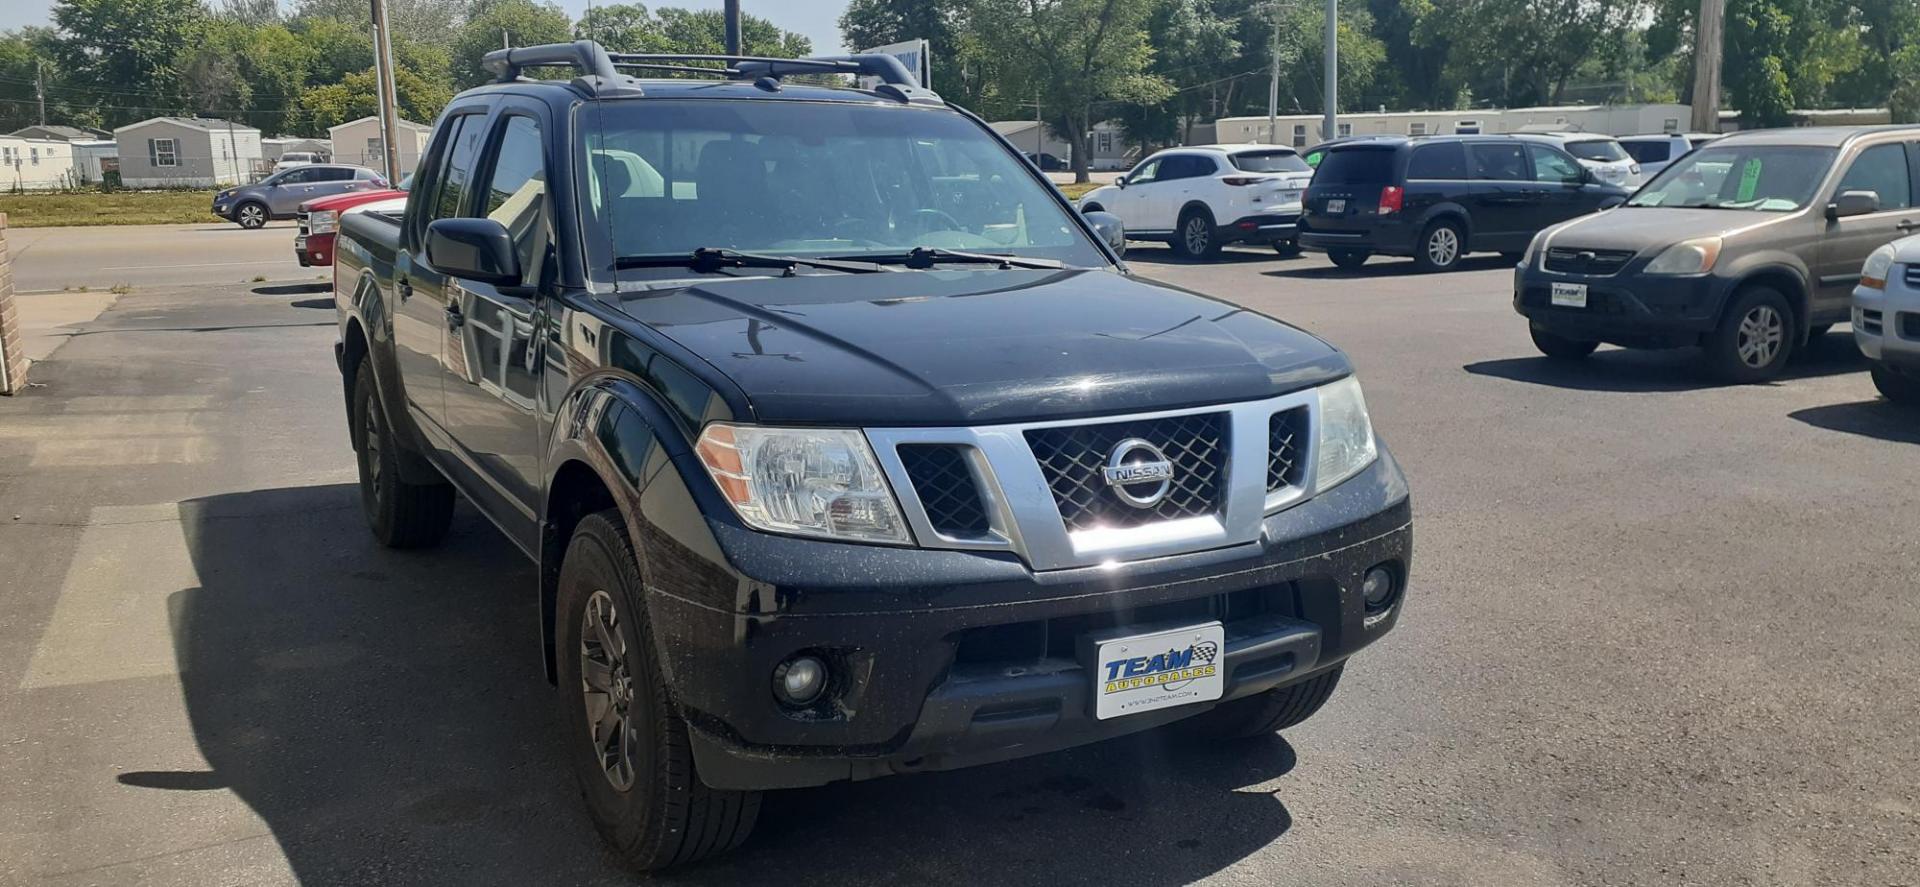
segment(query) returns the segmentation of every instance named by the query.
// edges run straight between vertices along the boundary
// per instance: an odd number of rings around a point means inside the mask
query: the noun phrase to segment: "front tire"
[[[454,491],[449,483],[415,484],[402,480],[400,464],[400,443],[393,431],[378,396],[370,360],[362,359],[355,373],[351,433],[356,456],[363,509],[375,538],[382,546],[398,549],[431,547],[442,541],[449,527],[454,503]]]
[[[1305,681],[1224,703],[1195,719],[1194,725],[1198,733],[1221,739],[1242,739],[1268,735],[1297,725],[1315,714],[1329,699],[1337,686],[1344,669],[1342,664]]]
[[[260,203],[251,201],[240,204],[234,211],[234,220],[241,228],[250,230],[262,228],[269,220],[270,214],[266,206]]]
[[[557,606],[558,693],[564,746],[595,826],[610,845],[633,866],[650,871],[691,862],[739,847],[750,834],[760,810],[760,793],[710,789],[699,779],[684,722],[678,715],[660,671],[658,653],[651,640],[637,560],[617,509],[586,516],[576,528],[560,570]]]
[[[1587,357],[1597,349],[1599,343],[1595,341],[1578,340],[1557,335],[1530,324],[1530,335],[1536,347],[1543,355],[1556,360],[1578,360]]]
[[[1872,380],[1877,390],[1890,402],[1907,406],[1920,406],[1920,379],[1881,364],[1874,364],[1870,370]]]
[[[1181,215],[1172,243],[1174,250],[1180,257],[1191,260],[1207,259],[1216,256],[1222,248],[1212,215],[1203,209],[1195,208],[1188,210]]]
[[[1448,220],[1433,222],[1423,233],[1415,257],[1416,268],[1423,272],[1449,271],[1457,267],[1466,250],[1465,234],[1458,223]]]
[[[1739,291],[1718,327],[1704,342],[1706,360],[1715,374],[1728,382],[1746,384],[1764,382],[1778,376],[1790,357],[1793,349],[1791,309],[1785,295],[1772,287],[1756,285]]]
[[[1336,249],[1327,251],[1329,258],[1336,267],[1345,270],[1356,270],[1363,266],[1370,257],[1371,253],[1366,250]]]

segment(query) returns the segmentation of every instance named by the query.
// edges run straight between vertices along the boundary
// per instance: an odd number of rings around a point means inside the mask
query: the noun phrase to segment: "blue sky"
[[[847,0],[742,0],[743,10],[771,21],[782,28],[809,36],[816,52],[837,52],[842,50],[837,21],[847,4]],[[28,25],[50,24],[50,10],[54,0],[0,0],[0,30]],[[669,6],[685,8],[720,8],[722,0],[666,0],[662,2],[641,1],[650,8]],[[576,19],[585,8],[585,0],[555,0]],[[282,1],[286,7],[294,4]]]

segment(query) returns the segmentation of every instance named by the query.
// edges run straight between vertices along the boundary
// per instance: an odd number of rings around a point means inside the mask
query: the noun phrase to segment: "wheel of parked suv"
[[[269,219],[269,211],[265,205],[257,202],[249,201],[238,206],[234,213],[234,219],[239,226],[246,229],[257,229],[263,227]]]
[[[1197,733],[1212,737],[1238,739],[1267,735],[1296,725],[1308,719],[1326,703],[1336,688],[1344,669],[1343,663],[1305,681],[1224,703],[1196,718],[1193,725]]]
[[[1705,357],[1714,372],[1727,381],[1738,383],[1754,383],[1768,380],[1778,375],[1792,353],[1792,315],[1786,297],[1776,289],[1762,285],[1753,285],[1739,290],[1717,329],[1705,339]]]
[[[1530,325],[1530,335],[1538,350],[1547,357],[1562,360],[1575,360],[1587,357],[1599,346],[1597,341],[1578,340],[1557,335],[1544,330],[1537,326]]]
[[[1874,364],[1870,371],[1873,383],[1880,393],[1891,402],[1904,405],[1920,405],[1920,379],[1901,371],[1879,364]]]
[[[1345,270],[1353,270],[1362,267],[1370,256],[1370,252],[1365,250],[1337,249],[1328,251],[1329,259],[1338,267]]]
[[[575,530],[560,570],[557,606],[558,701],[566,755],[580,785],[592,820],[609,844],[634,865],[646,871],[693,861],[738,847],[752,831],[760,808],[760,793],[710,789],[701,781],[689,746],[687,728],[668,697],[647,623],[638,563],[617,509],[586,516]]]
[[[352,434],[356,455],[363,508],[374,536],[383,546],[400,549],[427,547],[438,543],[445,535],[451,520],[455,492],[448,483],[412,484],[401,479],[399,446],[377,395],[371,362],[363,359],[354,377]]]
[[[1183,258],[1190,259],[1210,258],[1217,255],[1221,247],[1215,228],[1215,223],[1210,213],[1196,206],[1181,215],[1173,242],[1174,251]]]
[[[1432,222],[1423,233],[1415,257],[1416,268],[1424,272],[1445,271],[1454,269],[1465,254],[1466,244],[1464,232],[1458,223],[1448,220]]]

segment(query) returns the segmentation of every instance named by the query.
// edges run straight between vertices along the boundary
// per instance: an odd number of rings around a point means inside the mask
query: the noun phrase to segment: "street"
[[[1319,885],[1904,884],[1920,869],[1920,671],[1916,464],[1920,416],[1877,400],[1845,326],[1819,341],[1774,385],[1721,387],[1685,352],[1602,351],[1582,365],[1541,359],[1510,306],[1512,265],[1476,255],[1456,274],[1418,275],[1401,259],[1338,272],[1321,256],[1233,248],[1214,264],[1178,264],[1162,246],[1137,246],[1133,270],[1301,325],[1345,349],[1358,367],[1377,430],[1403,464],[1413,489],[1418,542],[1406,611],[1394,633],[1353,661],[1327,709],[1283,738],[1208,747],[1164,731],[993,767],[770,794],[756,836],[737,854],[653,880],[683,884],[1188,883]],[[417,553],[377,548],[363,522],[332,353],[334,310],[321,270],[293,264],[289,231],[200,233],[97,229],[121,248],[108,260],[84,237],[12,231],[19,289],[131,283],[134,289],[32,371],[38,386],[0,406],[0,782],[0,884],[629,883],[590,823],[554,741],[553,702],[540,668],[533,566],[463,503],[446,545]]]

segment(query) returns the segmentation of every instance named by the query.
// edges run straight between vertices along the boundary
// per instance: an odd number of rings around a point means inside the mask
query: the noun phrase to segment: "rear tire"
[[[1215,228],[1214,220],[1208,211],[1196,207],[1182,213],[1171,243],[1176,254],[1185,259],[1196,260],[1212,258],[1218,254],[1221,248],[1220,238]]]
[[[558,699],[565,752],[596,828],[615,851],[637,868],[650,871],[688,863],[736,848],[751,834],[760,809],[759,792],[713,790],[698,775],[684,720],[678,714],[663,679],[647,618],[637,560],[617,509],[586,516],[576,528],[561,567],[557,604]]]
[[[1714,374],[1729,382],[1743,384],[1765,382],[1779,375],[1793,352],[1793,315],[1785,295],[1770,286],[1754,285],[1738,292],[1717,329],[1704,342],[1705,357]]]
[[[1441,220],[1430,224],[1422,234],[1414,257],[1416,268],[1423,272],[1450,271],[1457,267],[1461,259],[1465,255],[1467,246],[1464,231],[1458,223],[1450,220]]]
[[[1370,251],[1364,250],[1342,249],[1328,250],[1328,256],[1334,265],[1344,270],[1355,270],[1363,266],[1370,256]]]
[[[1196,733],[1222,739],[1243,739],[1272,734],[1299,724],[1314,714],[1330,699],[1345,668],[1342,664],[1302,682],[1224,703],[1195,719]]]
[[[1546,331],[1537,326],[1530,325],[1530,335],[1536,347],[1543,355],[1556,360],[1578,360],[1586,358],[1596,350],[1599,342],[1579,340],[1561,336]]]
[[[1882,396],[1892,403],[1908,406],[1920,406],[1920,379],[1881,364],[1874,364],[1870,371],[1873,383]]]
[[[352,425],[350,429],[356,456],[363,509],[375,538],[384,547],[399,549],[431,547],[441,541],[449,528],[454,502],[454,491],[449,483],[415,484],[404,481],[400,473],[400,443],[392,430],[376,390],[371,361],[362,359],[354,376]]]

